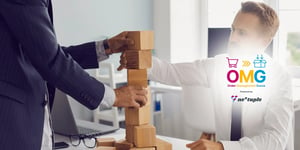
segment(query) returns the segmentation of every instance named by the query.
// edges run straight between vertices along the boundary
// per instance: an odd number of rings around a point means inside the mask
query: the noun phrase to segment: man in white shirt
[[[263,53],[265,49],[270,43],[278,29],[279,23],[278,17],[273,9],[263,3],[255,2],[243,2],[232,24],[232,30],[228,45],[228,55],[220,55],[210,59],[199,60],[192,63],[185,63],[171,64],[153,57],[153,66],[149,72],[149,79],[170,85],[181,86],[182,88],[194,86],[201,86],[211,88],[213,93],[212,99],[207,99],[214,102],[217,142],[202,138],[186,146],[193,150],[239,150],[243,149],[260,150],[274,150],[293,149],[293,137],[292,133],[293,111],[293,103],[291,97],[291,83],[288,74],[275,62],[270,57]],[[126,67],[127,63],[125,53],[121,57],[121,67]]]

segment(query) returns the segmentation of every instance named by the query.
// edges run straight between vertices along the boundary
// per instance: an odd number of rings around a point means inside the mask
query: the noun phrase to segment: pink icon
[[[227,57],[225,57],[229,60],[228,61],[229,68],[237,68],[238,60],[239,59],[230,59]]]

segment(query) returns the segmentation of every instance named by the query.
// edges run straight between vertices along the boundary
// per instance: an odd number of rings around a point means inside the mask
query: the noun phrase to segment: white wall
[[[207,0],[190,0],[186,1],[180,0],[154,0],[154,21],[155,41],[155,52],[156,56],[160,58],[173,63],[180,62],[187,62],[207,57]]]
[[[170,0],[153,0],[153,24],[155,35],[155,41],[154,55],[160,58],[161,59],[168,61],[170,61],[171,57],[171,32],[170,25],[171,21],[170,16]]]
[[[152,18],[153,4],[152,0],[53,0],[54,16],[54,24],[58,41],[61,45],[68,46],[74,44],[80,44],[86,42],[98,40],[110,37],[123,31],[134,30],[153,30],[153,24]],[[81,105],[75,101],[71,101],[72,109],[76,117],[81,119],[92,120],[92,113]],[[108,60],[117,64],[119,60],[119,55],[115,55]]]

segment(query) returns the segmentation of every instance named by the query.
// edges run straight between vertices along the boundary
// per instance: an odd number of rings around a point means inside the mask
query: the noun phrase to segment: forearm
[[[66,47],[62,47],[62,48],[65,54],[66,53],[70,54],[75,61],[83,68],[86,69],[97,68],[99,67],[98,64],[96,48],[97,48],[96,43],[97,42],[90,42],[88,43],[81,44],[79,45]]]
[[[159,60],[158,58],[154,57],[153,56],[152,63],[152,68],[148,70],[149,79],[155,81],[165,84],[177,86],[188,85],[198,85],[207,87],[208,85],[208,80],[206,68],[205,69],[204,64],[205,62],[201,61],[197,61],[190,63],[182,63],[172,64],[165,61]]]

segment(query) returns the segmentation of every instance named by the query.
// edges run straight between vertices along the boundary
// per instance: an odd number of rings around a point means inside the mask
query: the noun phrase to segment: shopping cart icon
[[[238,60],[240,59],[231,59],[227,57],[225,57],[229,60],[228,61],[229,68],[237,68]]]

